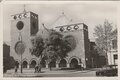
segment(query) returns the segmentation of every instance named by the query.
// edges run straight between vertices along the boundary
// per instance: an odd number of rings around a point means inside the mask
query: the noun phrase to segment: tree
[[[31,54],[36,56],[37,57],[42,57],[42,52],[44,48],[44,42],[42,37],[38,35],[39,36],[37,36],[31,40],[32,42],[32,49]]]
[[[64,39],[62,34],[60,34],[60,33],[53,30],[49,31],[49,37],[45,39],[44,39],[40,36],[41,35],[37,36],[31,40],[33,45],[32,50],[31,48],[32,55],[36,55],[35,56],[40,58],[42,62],[42,59],[47,60],[48,60],[49,64],[50,63],[54,60],[56,60],[61,59],[66,57],[68,52],[71,51],[71,47],[68,45],[67,40]],[[51,71],[51,66],[50,69]],[[40,63],[42,63],[41,61]]]
[[[14,68],[15,64],[15,62],[14,58],[10,56],[10,46],[5,43],[3,45],[3,69],[4,71],[2,72],[6,72],[9,68],[10,69]]]
[[[37,36],[36,36],[32,39],[31,40],[32,44],[32,48],[29,50],[31,50],[31,54],[34,55],[42,60],[43,56],[42,51],[43,53],[44,47],[44,43],[43,38],[39,35]],[[39,70],[37,71],[41,72],[41,64],[39,62]]]
[[[71,49],[67,42],[68,41],[64,39],[62,34],[58,33],[60,32],[53,31],[49,34],[51,35],[46,39],[46,47],[43,52],[44,55],[47,60],[49,61],[50,71],[51,69],[51,64],[50,63],[52,63],[52,61],[62,59],[66,57],[68,52],[72,50]]]
[[[107,53],[111,46],[110,44],[111,40],[112,36],[111,38],[111,34],[113,31],[113,27],[112,23],[109,23],[108,20],[105,20],[103,25],[99,24],[101,25],[97,25],[94,29],[95,34],[94,32],[94,34],[96,39],[95,38],[96,45],[95,49],[96,48],[98,52],[99,53],[105,56],[106,58],[106,64],[108,64],[108,60]]]

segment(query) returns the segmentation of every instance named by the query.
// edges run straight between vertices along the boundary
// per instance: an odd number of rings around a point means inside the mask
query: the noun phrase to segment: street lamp
[[[19,41],[18,41],[15,46],[15,50],[18,55],[20,55],[21,59],[21,74],[22,72],[22,56],[25,50],[25,45],[23,41],[22,40],[22,36],[20,32],[19,35],[19,39],[18,37]]]
[[[91,58],[92,62],[92,68],[94,68],[94,58],[93,57]]]

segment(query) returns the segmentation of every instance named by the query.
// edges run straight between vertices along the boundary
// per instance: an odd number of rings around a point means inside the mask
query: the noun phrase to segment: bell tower
[[[31,54],[30,53],[31,39],[32,36],[35,36],[38,31],[38,15],[34,13],[29,11],[30,12],[23,11],[25,12],[17,14],[10,16],[12,17],[11,24],[11,48],[10,55],[14,57],[15,61],[16,59],[19,60],[20,60],[20,57],[18,53],[17,55],[16,48],[17,50],[16,45],[18,45],[18,44],[21,39],[24,45],[25,50],[24,51],[23,55],[23,59],[25,58],[29,58]],[[19,49],[19,46],[18,47]]]
[[[84,69],[85,68],[89,67],[90,63],[89,65],[90,61],[89,63],[90,60],[89,47],[88,29],[88,26],[86,24],[82,23],[76,23],[78,24],[74,24],[59,26],[55,27],[55,30],[59,32],[65,36],[63,37],[69,41],[67,42],[71,44],[71,46],[72,50],[68,53],[68,57],[67,57],[69,64],[71,63],[71,59],[74,57],[78,62],[77,66],[78,65],[84,64],[83,65]]]

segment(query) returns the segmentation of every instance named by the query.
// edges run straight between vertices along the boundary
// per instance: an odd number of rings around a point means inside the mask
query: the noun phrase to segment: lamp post
[[[91,58],[92,62],[92,68],[94,68],[94,58],[93,57]]]
[[[18,55],[20,55],[21,63],[21,69],[20,70],[22,74],[22,56],[25,50],[25,45],[22,40],[22,36],[20,32],[19,34],[19,38],[17,39],[20,40],[16,43],[15,50]]]
[[[22,54],[25,52],[21,50],[24,50],[22,49],[23,47],[22,40],[22,36],[20,32],[19,34],[19,39],[20,43],[19,48],[20,51],[19,52],[21,59],[21,69],[20,70],[22,74]]]
[[[20,70],[22,74],[22,52],[21,54],[21,70]]]

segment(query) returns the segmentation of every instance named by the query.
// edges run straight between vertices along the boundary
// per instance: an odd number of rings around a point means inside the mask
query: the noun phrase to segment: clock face
[[[24,26],[24,23],[22,21],[18,21],[16,27],[17,25],[18,30],[22,30]]]

